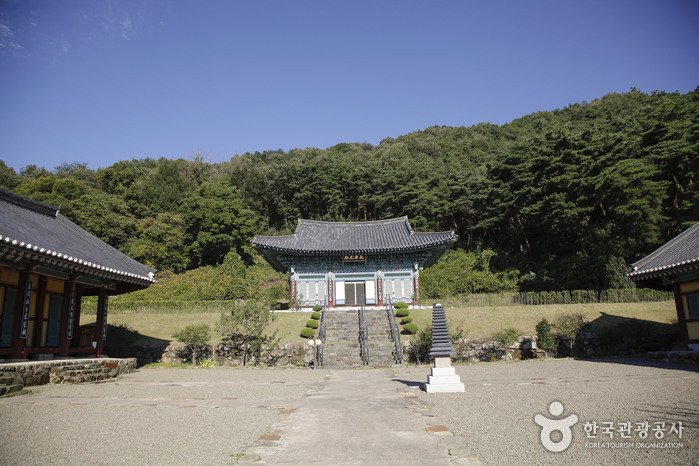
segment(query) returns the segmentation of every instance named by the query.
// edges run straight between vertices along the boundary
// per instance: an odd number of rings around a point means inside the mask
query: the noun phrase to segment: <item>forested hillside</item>
[[[81,163],[67,163],[52,170],[29,164],[18,173],[1,163],[0,186],[22,195],[60,207],[63,214],[95,235],[133,257],[153,267],[178,273],[200,267],[221,264],[229,251],[236,251],[248,264],[253,260],[249,240],[256,233],[271,234],[292,232],[297,218],[328,220],[372,220],[407,215],[416,230],[457,230],[460,247],[468,251],[494,250],[488,266],[495,271],[517,270],[521,290],[596,289],[623,286],[627,266],[699,219],[699,197],[696,184],[699,155],[699,89],[687,94],[657,92],[650,95],[634,90],[549,112],[537,112],[501,126],[485,123],[470,127],[434,127],[382,141],[379,145],[344,143],[325,149],[314,148],[247,153],[214,165],[197,156],[194,160],[144,159],[119,162],[109,167],[91,170]]]

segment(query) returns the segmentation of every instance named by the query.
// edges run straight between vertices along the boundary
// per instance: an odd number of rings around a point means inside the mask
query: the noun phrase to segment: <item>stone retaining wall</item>
[[[248,365],[277,366],[308,366],[312,361],[312,351],[308,344],[300,343],[289,343],[272,348],[265,348],[259,357],[255,356],[249,356]],[[216,345],[206,345],[199,348],[198,355],[199,360],[213,360],[220,366],[243,366],[243,359],[242,350],[227,343],[220,343]],[[158,362],[169,364],[191,362],[191,354],[184,345],[172,342],[163,352]]]
[[[592,333],[582,333],[575,341],[575,355],[644,355],[654,351],[671,349],[680,343],[676,327],[664,332],[634,328],[616,327],[599,335]],[[480,362],[541,357],[570,356],[569,341],[561,337],[556,337],[557,350],[549,353],[537,348],[535,336],[520,336],[518,342],[506,349],[491,339],[477,339],[461,338],[453,343],[456,355],[451,359],[456,362]],[[187,363],[191,361],[191,355],[184,345],[174,342],[167,345],[138,345],[115,348],[106,347],[106,354],[111,356],[137,358],[139,366],[153,362],[166,363]],[[247,361],[247,365],[278,366],[285,366],[289,365],[307,367],[312,363],[312,350],[303,340],[296,343],[289,343],[271,348],[265,348],[259,357],[253,356]],[[243,364],[242,349],[227,343],[219,343],[215,345],[202,345],[198,351],[198,361],[213,360],[220,366],[239,366]],[[404,337],[403,344],[404,361],[408,363],[428,363],[428,348],[420,347]]]
[[[699,364],[699,351],[693,351],[666,351],[650,352],[648,355],[651,360],[656,362],[684,364],[692,364],[696,365]]]
[[[95,359],[57,360],[51,361],[32,361],[0,364],[0,396],[20,391],[26,387],[51,383],[74,383],[93,382],[115,377],[119,375],[135,371],[137,363],[135,358],[121,359],[101,358]]]

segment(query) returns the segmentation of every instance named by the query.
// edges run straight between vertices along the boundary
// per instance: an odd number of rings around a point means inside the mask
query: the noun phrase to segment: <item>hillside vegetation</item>
[[[256,234],[282,234],[292,232],[298,217],[323,220],[372,220],[407,215],[416,231],[456,230],[460,238],[455,250],[442,267],[458,266],[466,283],[449,283],[450,289],[430,293],[491,292],[503,289],[544,290],[621,288],[630,285],[624,276],[631,264],[699,219],[699,198],[696,176],[699,160],[699,90],[684,94],[659,92],[648,94],[634,90],[548,112],[538,112],[502,125],[484,123],[471,127],[432,127],[377,144],[343,143],[324,149],[311,148],[247,153],[213,165],[197,155],[194,160],[136,159],[93,170],[80,163],[66,163],[52,170],[29,164],[18,173],[0,162],[0,185],[19,194],[60,207],[63,214],[92,233],[143,263],[177,274],[197,269],[223,267],[226,261],[241,261],[246,269],[256,263],[249,241]],[[211,296],[254,297],[261,282],[273,287],[274,277],[227,285],[225,290],[210,290]],[[215,272],[205,269],[201,276]]]

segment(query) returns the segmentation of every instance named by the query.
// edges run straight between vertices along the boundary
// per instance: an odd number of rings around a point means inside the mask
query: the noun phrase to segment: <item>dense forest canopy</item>
[[[0,161],[0,187],[60,207],[63,214],[87,230],[136,259],[159,269],[177,272],[221,264],[228,253],[234,251],[251,264],[254,253],[248,243],[254,234],[280,234],[293,232],[297,218],[338,221],[373,220],[407,215],[416,231],[455,230],[459,236],[458,248],[471,252],[494,251],[489,267],[497,271],[518,271],[520,289],[594,289],[624,286],[629,265],[699,219],[699,196],[695,181],[699,160],[699,89],[686,94],[659,92],[648,94],[635,90],[552,111],[534,113],[501,126],[485,123],[470,127],[434,127],[381,141],[380,145],[342,143],[326,149],[313,148],[246,153],[219,164],[206,163],[199,155],[192,160],[146,159],[119,162],[93,171],[81,163],[64,164],[52,170],[30,164],[17,173]]]

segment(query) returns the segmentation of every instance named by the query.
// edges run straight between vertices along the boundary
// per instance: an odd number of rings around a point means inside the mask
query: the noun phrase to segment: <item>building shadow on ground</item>
[[[425,382],[421,381],[417,381],[407,380],[396,378],[392,378],[391,380],[395,382],[398,382],[405,385],[409,387],[412,387],[421,388],[422,386]],[[426,379],[426,374],[425,377]]]

